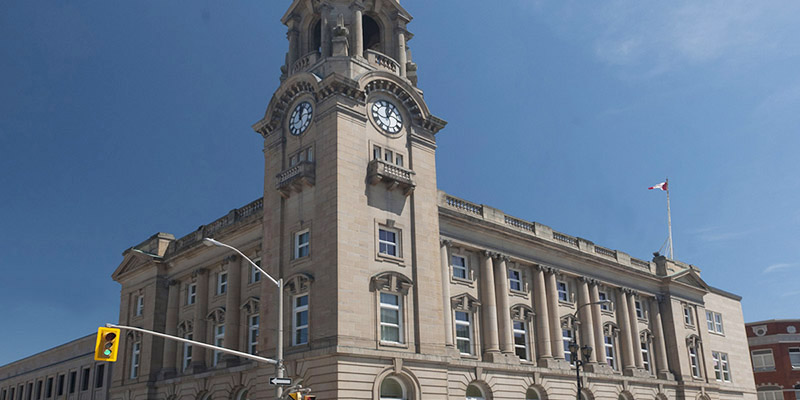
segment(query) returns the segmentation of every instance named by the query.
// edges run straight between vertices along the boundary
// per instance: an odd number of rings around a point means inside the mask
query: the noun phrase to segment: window
[[[564,328],[562,331],[562,337],[564,349],[564,357],[567,362],[572,363],[572,358],[571,354],[569,350],[569,345],[572,341],[574,337],[572,329],[568,329]]]
[[[141,316],[143,313],[144,301],[144,297],[143,295],[139,295],[138,297],[137,295],[136,301],[135,316]]]
[[[406,399],[405,388],[401,381],[395,378],[391,377],[387,377],[381,382],[380,389],[380,400],[401,400]]]
[[[372,160],[381,160],[386,163],[396,165],[400,167],[404,167],[404,156],[398,152],[393,151],[388,149],[384,149],[377,145],[373,145],[373,149]]]
[[[381,147],[377,146],[373,146],[373,159],[376,160],[381,160],[382,156],[381,158],[382,151]]]
[[[523,321],[513,321],[514,350],[517,356],[522,360],[530,360],[530,354],[528,328],[527,323]]]
[[[754,369],[755,373],[756,372],[770,371],[775,369],[774,357],[771,349],[766,349],[762,350],[755,350],[751,352]]]
[[[96,369],[95,380],[95,388],[102,388],[103,386],[105,365],[103,364],[99,364]]]
[[[134,379],[138,377],[140,357],[141,342],[134,342],[132,348],[132,352],[130,374],[130,378]],[[85,385],[82,385],[87,388],[82,390],[88,389],[88,368],[85,372]]]
[[[301,150],[289,157],[289,167],[293,167],[301,162],[307,161],[309,162],[313,162],[313,148],[309,147]]]
[[[712,358],[714,366],[715,377],[717,381],[730,382],[731,380],[728,358],[728,354],[712,351]]]
[[[26,395],[27,400],[32,400],[33,387],[33,383],[31,382],[32,383],[28,383],[27,388],[27,397]]]
[[[46,387],[45,392],[46,398],[51,398],[53,394],[53,379],[54,378],[51,377],[47,378],[47,379],[45,387]]]
[[[403,157],[401,154],[396,154],[395,159],[395,164],[398,166],[403,167],[404,164]]]
[[[716,312],[706,310],[707,326],[709,332],[723,334],[723,330],[722,315]]]
[[[526,390],[525,400],[539,400],[541,397],[538,392],[534,389],[530,388]]]
[[[609,300],[608,295],[606,292],[601,291],[599,292],[598,293],[598,299],[601,301]],[[608,303],[599,304],[602,311],[610,311],[610,304]]]
[[[403,339],[402,330],[402,318],[400,298],[397,294],[393,294],[380,292],[380,319],[381,341],[397,343],[402,343]]]
[[[451,256],[452,273],[454,278],[463,279],[468,279],[468,275],[467,262],[466,257],[459,255],[454,255]]]
[[[224,347],[225,325],[223,324],[216,324],[214,330],[214,345],[220,347]],[[213,358],[213,365],[216,366],[219,362],[221,358],[223,353],[215,350]]]
[[[35,399],[37,400],[41,400],[42,396],[43,382],[44,381],[40,380],[36,382],[36,394]],[[71,389],[70,393],[74,393],[74,382],[72,386],[71,384]],[[71,373],[71,377],[74,376],[75,372],[74,371]]]
[[[634,301],[636,317],[639,319],[643,319],[645,318],[645,314],[643,308],[642,303],[639,299]]]
[[[698,351],[696,346],[689,346],[689,353],[691,372],[693,377],[697,378],[701,378],[700,372],[698,356]]]
[[[197,288],[197,284],[196,283],[192,283],[187,286],[187,302],[186,300],[187,305],[191,305],[195,303],[196,301]]]
[[[259,333],[259,314],[249,316],[248,325],[248,352],[251,354],[257,354],[258,341]]]
[[[757,400],[783,400],[784,398],[782,390],[778,389],[774,390],[759,390],[757,393]]]
[[[508,272],[509,288],[514,291],[523,291],[522,279],[522,275],[520,270],[508,268]]]
[[[607,364],[614,370],[617,370],[616,353],[615,354],[614,337],[611,335],[604,335],[604,346]]]
[[[684,315],[684,320],[686,325],[690,325],[692,326],[694,325],[694,321],[692,313],[692,311],[689,305],[684,305],[683,309]]]
[[[393,164],[393,152],[387,149],[387,150],[384,151],[384,161],[391,164],[392,162]]]
[[[10,392],[9,400],[13,400],[15,391],[15,389],[16,388],[12,387],[11,386],[9,394]]]
[[[294,246],[294,258],[297,259],[308,256],[310,252],[310,233],[308,229],[295,233]]]
[[[800,348],[789,348],[789,355],[792,367],[792,369],[800,369]]]
[[[484,400],[485,396],[483,392],[478,386],[472,384],[467,387],[466,394],[466,400]]]
[[[255,283],[260,281],[261,279],[261,274],[260,270],[251,265],[250,268],[250,283]],[[261,267],[261,258],[257,258],[252,261],[259,267]]]
[[[69,373],[69,392],[70,394],[75,393],[75,388],[78,384],[78,371],[73,371]],[[39,394],[36,400],[38,400],[41,398],[41,394]],[[39,391],[41,390],[36,390]]]
[[[559,301],[568,302],[570,301],[569,296],[569,292],[567,283],[564,281],[557,281],[557,284],[556,282],[557,287],[558,297]]]
[[[472,336],[472,317],[471,313],[463,311],[455,311],[455,327],[457,347],[459,351],[462,355],[473,355]]]
[[[192,359],[193,346],[188,343],[183,343],[183,355],[182,368],[185,372],[191,365]],[[193,332],[187,332],[183,337],[188,340],[193,340]]]
[[[650,350],[648,341],[644,340],[640,341],[641,352],[642,354],[643,366],[645,370],[652,373],[650,366]]]
[[[379,230],[379,253],[382,254],[391,256],[396,257],[398,256],[398,235],[397,231],[381,228]]]
[[[89,389],[89,385],[90,369],[85,367],[82,371],[81,390],[84,391]],[[137,362],[137,366],[138,368],[138,364]]]
[[[308,343],[308,337],[309,333],[308,324],[309,323],[308,319],[309,315],[308,310],[308,300],[309,302],[308,294],[304,294],[293,297],[293,318],[292,322],[293,330],[293,345],[300,345]]]
[[[65,374],[64,376],[63,374],[58,376],[57,384],[56,389],[57,396],[63,396],[64,392],[65,380]]]
[[[227,272],[224,271],[217,274],[217,289],[216,294],[218,295],[225,294],[227,291],[227,279],[228,277]]]

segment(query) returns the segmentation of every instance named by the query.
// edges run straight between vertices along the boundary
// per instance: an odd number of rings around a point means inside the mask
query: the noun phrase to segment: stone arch
[[[225,320],[225,314],[226,312],[225,307],[220,306],[213,309],[207,314],[206,318],[216,324],[224,324]]]
[[[568,314],[563,316],[560,318],[560,324],[562,329],[569,329],[571,330],[577,327],[578,323],[578,322],[574,315],[572,314]]]
[[[191,320],[183,320],[178,324],[177,328],[177,332],[180,337],[184,337],[187,333],[192,332],[193,332],[193,321]]]
[[[381,398],[381,387],[384,382],[388,383],[387,379],[399,382],[403,388],[403,400],[421,400],[421,386],[416,376],[409,370],[399,365],[385,367],[377,376],[373,384],[373,399],[377,400]]]
[[[492,400],[493,398],[491,387],[484,381],[474,380],[467,385],[465,389],[465,398],[468,400],[476,400],[480,399],[485,400]]]
[[[444,127],[446,122],[433,116],[419,93],[406,81],[396,75],[386,71],[382,71],[378,70],[369,72],[363,75],[359,81],[359,86],[364,93],[366,99],[372,92],[382,92],[397,99],[409,113],[411,122],[434,134]]]
[[[696,395],[696,400],[711,400],[709,396],[706,394],[701,392],[702,393],[698,393],[697,397]]]
[[[212,400],[212,398],[211,393],[207,390],[203,389],[196,394],[195,399],[200,400]]]
[[[259,297],[251,296],[245,300],[239,308],[244,311],[246,315],[255,314],[259,314],[260,305],[260,301]]]
[[[525,398],[527,400],[548,400],[548,396],[546,391],[544,387],[540,385],[530,385],[526,391]]]
[[[627,390],[624,390],[620,392],[618,396],[618,400],[634,400],[634,398],[631,392]]]
[[[314,282],[314,277],[310,274],[304,272],[300,272],[292,275],[285,279],[284,286],[284,290],[290,294],[295,295],[308,292],[312,283]]]
[[[655,395],[655,400],[668,400],[668,397],[663,393],[659,393]]]
[[[237,386],[239,387],[235,387],[231,392],[231,396],[230,399],[233,400],[249,400],[249,388],[240,386]]]
[[[320,79],[316,76],[307,72],[301,72],[294,74],[285,80],[281,86],[272,97],[262,120],[253,125],[253,129],[265,137],[274,131],[280,126],[296,97],[306,94],[312,98],[315,102],[319,102],[319,85]]]
[[[516,304],[510,308],[511,316],[512,319],[528,321],[529,322],[533,321],[535,314],[534,310],[529,306],[525,304],[520,303]]]
[[[590,390],[586,388],[582,388],[581,393],[581,399],[584,400],[595,400],[595,396],[593,394]]]

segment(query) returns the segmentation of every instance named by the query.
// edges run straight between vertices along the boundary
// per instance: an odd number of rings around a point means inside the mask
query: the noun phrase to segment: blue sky
[[[800,3],[764,1],[595,2],[510,0],[503,2],[402,0],[415,19],[408,27],[416,36],[409,42],[430,110],[450,123],[438,136],[438,179],[441,190],[647,260],[661,246],[667,234],[665,193],[645,189],[670,177],[675,257],[701,268],[704,279],[714,286],[742,295],[745,321],[798,317],[800,261],[795,252],[800,234],[800,183],[795,153],[800,146],[800,23]],[[0,365],[87,334],[118,317],[119,287],[109,276],[122,260],[121,252],[161,230],[181,236],[261,196],[263,184],[262,142],[249,126],[260,119],[276,86],[287,43],[279,20],[290,1],[139,1],[135,2],[11,0],[0,14],[0,249],[0,313],[6,322],[0,333]]]

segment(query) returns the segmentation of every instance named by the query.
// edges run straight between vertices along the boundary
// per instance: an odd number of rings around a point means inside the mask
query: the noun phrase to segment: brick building
[[[788,319],[786,320],[771,320],[747,323],[746,328],[759,400],[795,400],[800,399],[800,332],[800,319]]]

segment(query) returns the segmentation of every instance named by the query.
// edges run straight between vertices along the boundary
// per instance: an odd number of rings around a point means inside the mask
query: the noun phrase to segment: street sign
[[[268,380],[271,385],[288,386],[292,384],[292,382],[291,378],[283,378],[273,377]]]

